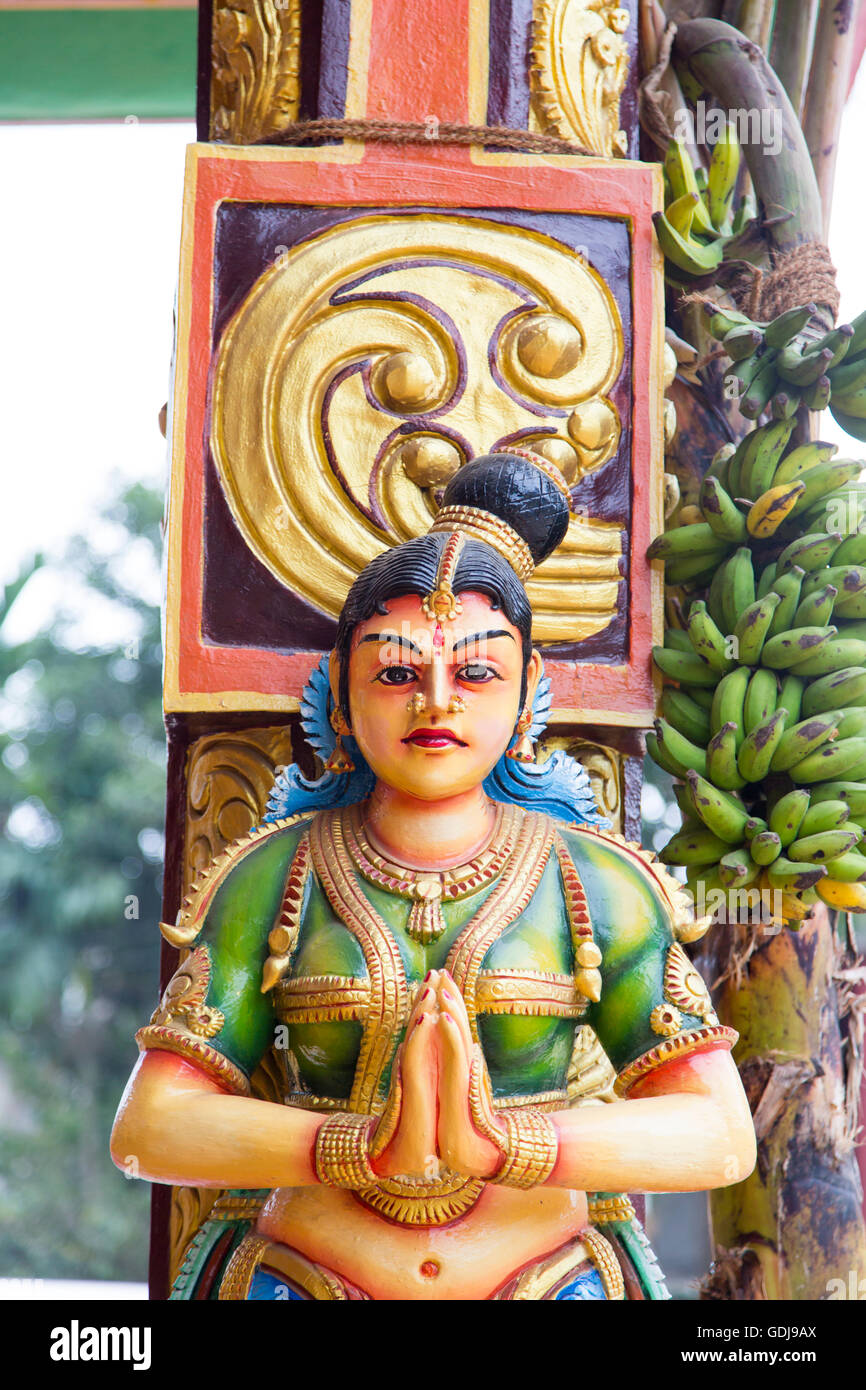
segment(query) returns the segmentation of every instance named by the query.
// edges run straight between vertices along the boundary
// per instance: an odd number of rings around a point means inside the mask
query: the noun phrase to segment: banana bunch
[[[713,149],[708,171],[701,166],[696,169],[684,144],[675,139],[670,142],[664,160],[665,211],[653,215],[658,240],[667,261],[677,270],[689,277],[703,277],[715,271],[722,261],[727,243],[740,234],[756,212],[753,201],[744,197],[734,213],[733,202],[740,166],[740,148],[732,125],[728,124]]]
[[[848,911],[866,911],[866,658],[866,526],[850,527],[845,519],[866,517],[866,485],[859,484],[864,463],[834,460],[834,447],[817,442],[791,447],[792,422],[785,419],[753,430],[738,447],[720,450],[701,486],[699,515],[654,541],[649,554],[665,560],[667,582],[683,587],[678,609],[683,626],[671,626],[653,656],[665,679],[658,721],[646,744],[655,761],[673,776],[684,825],[662,852],[665,862],[684,865],[693,894],[748,887],[771,891],[781,920],[795,924],[820,900]],[[837,530],[827,529],[834,515],[842,519]]]
[[[866,313],[829,331],[816,323],[817,306],[809,304],[784,312],[768,323],[757,323],[737,311],[720,309],[706,304],[709,333],[721,343],[731,360],[725,379],[736,387],[740,412],[748,419],[756,419],[768,410],[777,421],[793,417],[801,405],[815,412],[829,407],[840,425],[857,439],[866,440]]]

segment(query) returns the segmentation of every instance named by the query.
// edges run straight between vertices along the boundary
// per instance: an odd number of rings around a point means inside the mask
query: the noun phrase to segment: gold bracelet
[[[542,1184],[551,1176],[558,1156],[558,1133],[552,1119],[545,1113],[530,1108],[522,1111],[501,1111],[497,1117],[504,1132],[505,1161],[491,1180],[503,1185],[526,1189]]]
[[[377,1118],[364,1114],[337,1112],[327,1116],[317,1131],[315,1147],[315,1168],[318,1179],[323,1185],[357,1190],[373,1186],[380,1180],[370,1164],[370,1149],[372,1133],[377,1123]]]

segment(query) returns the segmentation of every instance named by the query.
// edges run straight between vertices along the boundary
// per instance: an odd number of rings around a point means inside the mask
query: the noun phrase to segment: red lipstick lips
[[[415,730],[402,741],[406,743],[410,743],[423,748],[442,748],[450,746],[466,747],[465,741],[460,740],[450,729],[440,729],[428,728]]]

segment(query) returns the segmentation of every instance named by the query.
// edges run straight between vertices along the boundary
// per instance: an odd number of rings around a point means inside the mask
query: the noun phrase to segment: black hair
[[[507,452],[482,456],[463,466],[449,483],[441,505],[479,508],[500,518],[526,541],[536,565],[554,550],[567,532],[569,510],[566,498],[551,476],[527,459]],[[449,532],[438,532],[410,540],[379,555],[361,572],[350,590],[340,616],[335,645],[339,666],[339,704],[350,724],[348,671],[353,629],[376,613],[387,614],[387,601],[410,593],[424,597],[435,589],[441,556],[449,538]],[[483,593],[521,633],[523,654],[522,706],[526,692],[526,671],[532,653],[531,610],[524,586],[511,565],[487,543],[467,538],[459,557],[453,584],[455,594],[470,591]]]

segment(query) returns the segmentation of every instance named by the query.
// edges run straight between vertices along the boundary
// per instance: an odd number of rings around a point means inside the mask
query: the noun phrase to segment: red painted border
[[[321,653],[278,653],[271,650],[210,645],[202,640],[203,463],[212,307],[213,249],[217,209],[223,200],[349,205],[432,205],[444,207],[517,207],[528,210],[573,211],[627,219],[632,230],[633,300],[633,492],[630,585],[630,659],[627,667],[548,659],[545,664],[553,686],[553,706],[636,716],[652,710],[655,702],[650,657],[659,587],[645,556],[656,506],[651,450],[662,446],[656,421],[660,342],[655,340],[661,284],[651,216],[656,207],[658,176],[655,167],[629,161],[615,164],[564,158],[531,160],[532,178],[526,178],[530,157],[496,162],[475,162],[472,151],[462,147],[394,147],[371,144],[357,163],[333,163],[319,159],[227,157],[201,145],[194,150],[196,177],[191,284],[181,284],[180,295],[189,297],[188,374],[183,461],[174,458],[173,467],[184,467],[180,554],[174,553],[176,531],[173,526],[169,564],[170,586],[179,586],[178,692],[166,691],[167,707],[190,707],[190,696],[202,695],[202,707],[219,707],[221,693],[227,707],[237,708],[241,692],[298,697]]]

